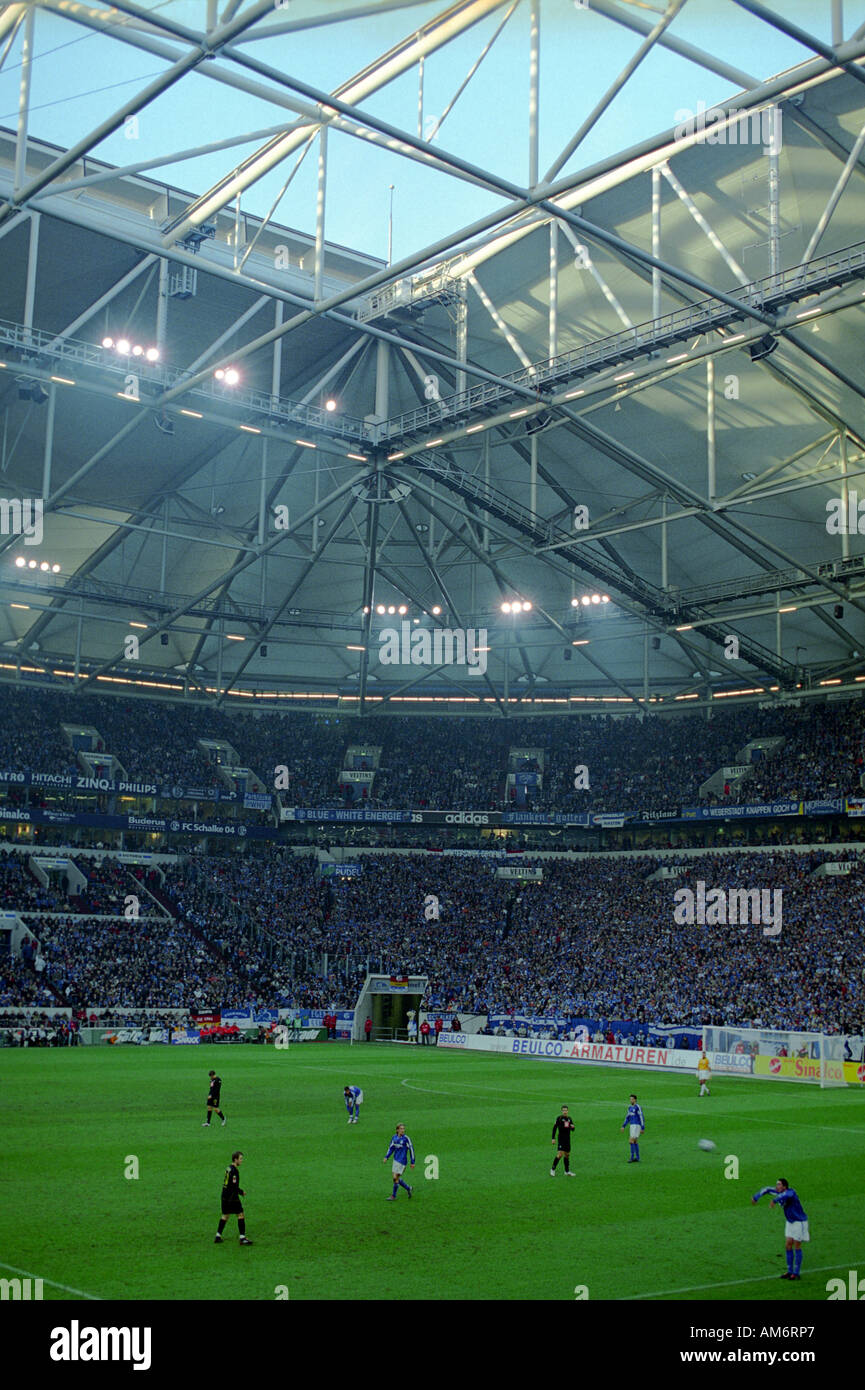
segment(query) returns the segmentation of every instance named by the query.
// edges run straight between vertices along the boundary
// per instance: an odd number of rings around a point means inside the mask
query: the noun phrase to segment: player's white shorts
[[[711,1073],[708,1071],[699,1071],[697,1074],[697,1078],[700,1084],[706,1084],[708,1085],[711,1080]]]
[[[800,1242],[809,1242],[810,1238],[809,1233],[808,1221],[800,1221],[796,1222],[785,1222],[785,1238]]]
[[[392,1165],[392,1172],[394,1177],[400,1177],[405,1170],[406,1165],[405,1164],[394,1161]]]
[[[637,1141],[639,1138],[641,1133],[641,1129],[639,1125],[633,1124],[629,1126],[630,1141]]]
[[[363,1103],[364,1097],[362,1090],[361,1090],[354,1099],[356,1104],[359,1105]]]

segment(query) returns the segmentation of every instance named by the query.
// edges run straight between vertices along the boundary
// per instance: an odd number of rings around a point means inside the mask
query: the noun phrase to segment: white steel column
[[[845,429],[839,436],[840,452],[842,507],[842,524],[841,531],[842,559],[849,559],[850,545],[848,512],[849,504],[848,473],[848,437]]]
[[[655,166],[652,170],[652,254],[655,259],[660,259],[661,249],[661,170]],[[657,266],[652,266],[652,319],[657,320],[661,313],[661,272]]]
[[[467,296],[464,294],[457,304],[456,331],[456,355],[459,361],[465,362],[467,354],[467,328],[468,306]],[[466,391],[466,372],[458,370],[455,376],[455,390],[458,395]]]
[[[715,366],[714,359],[710,357],[706,360],[707,408],[707,498],[710,503],[714,503],[716,496],[716,440],[715,417]]]
[[[375,385],[375,416],[380,420],[387,419],[389,411],[389,383],[390,349],[389,344],[379,340],[377,346]]]
[[[490,436],[488,432],[484,434],[483,446],[484,480],[486,488],[489,489],[490,479]],[[490,548],[490,535],[489,524],[484,524],[482,535],[483,536],[482,543],[484,551],[489,554]],[[484,513],[485,518],[488,513]]]
[[[769,196],[768,210],[770,239],[769,240],[770,264],[770,275],[774,277],[778,275],[780,267],[780,228],[779,131],[781,116],[780,107],[774,106],[770,108],[771,119],[768,162]]]
[[[23,323],[26,330],[28,342],[33,324],[40,224],[41,217],[40,213],[32,212],[30,220],[28,255],[26,278],[24,312]]]
[[[156,324],[156,346],[162,359],[165,354],[165,349],[168,303],[168,282],[169,268],[167,259],[161,258],[159,266]]]
[[[317,187],[314,265],[314,285],[313,294],[314,302],[318,303],[322,297],[322,282],[324,263],[324,243],[327,175],[327,126],[322,126],[319,137],[318,183]]]
[[[667,515],[667,498],[665,494],[662,498],[662,514],[663,520],[661,526],[661,587],[665,592],[669,588],[668,561],[668,524],[666,519]]]
[[[13,189],[16,193],[23,185],[26,178],[26,157],[31,77],[34,31],[35,5],[31,4],[27,8],[24,24],[19,91],[19,102],[13,185]]]
[[[43,461],[43,469],[41,497],[44,502],[50,495],[54,434],[56,399],[57,386],[52,381],[49,386],[46,420],[46,428]]]
[[[530,440],[530,491],[529,508],[533,516],[537,514],[538,457],[538,433],[533,433]]]
[[[549,226],[549,320],[548,353],[550,360],[558,355],[558,224],[557,220],[551,220]]]
[[[531,0],[530,9],[530,49],[529,72],[529,163],[528,186],[533,189],[538,183],[539,171],[538,163],[539,149],[539,29],[540,22],[539,0]]]
[[[280,396],[282,347],[283,341],[282,337],[276,337],[273,342],[273,351],[271,385],[272,402],[274,406],[278,403]],[[275,306],[275,329],[277,330],[281,327],[283,320],[283,301],[277,300]]]

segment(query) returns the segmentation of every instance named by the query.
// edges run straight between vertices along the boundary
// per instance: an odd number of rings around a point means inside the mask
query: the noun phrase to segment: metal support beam
[[[529,133],[528,187],[533,188],[537,185],[539,169],[539,111],[540,89],[540,17],[539,0],[530,0],[529,94],[528,108],[529,120]],[[550,182],[549,177],[544,182]]]
[[[349,513],[356,504],[356,499],[350,495],[346,500],[317,550],[304,566],[297,578],[292,582],[271,619],[255,636],[249,647],[248,653],[234,674],[224,687],[217,704],[221,704],[228,693],[241,678],[255,655],[260,644],[264,642],[327,549]]]
[[[463,296],[458,301],[456,307],[456,355],[459,362],[464,364],[467,359],[468,325],[468,304],[467,297]],[[458,395],[466,391],[466,373],[464,369],[458,369],[455,378],[455,389]]]
[[[306,527],[311,517],[336,501],[357,484],[353,477],[340,485],[315,508],[304,513],[285,530],[280,531],[265,543],[263,548],[257,548],[232,565],[229,570],[217,576],[194,595],[187,597],[182,604],[149,629],[143,641],[149,642],[169,629],[183,616],[219,587],[228,583],[292,536]],[[89,684],[123,660],[122,650],[95,668],[88,676],[84,684]]]
[[[19,85],[19,99],[13,182],[13,190],[18,190],[24,186],[26,178],[28,127],[34,36],[35,6],[32,4],[27,7],[24,22],[21,61],[21,73]]]
[[[557,221],[553,220],[549,224],[549,307],[548,330],[548,354],[550,359],[556,357],[559,351],[558,340],[558,233],[559,225]]]
[[[313,294],[314,302],[319,303],[322,298],[322,292],[325,252],[325,228],[327,173],[327,126],[323,124],[319,136],[319,153],[315,224],[314,281]]]
[[[207,58],[215,56],[230,40],[272,9],[272,0],[251,0],[251,4],[243,16],[222,27],[208,38],[203,37],[200,45],[186,54],[129,100],[113,114],[51,162],[28,182],[16,186],[10,199],[0,205],[0,224],[32,197],[50,184],[108,136],[123,126],[127,116],[138,113],[187,73],[195,69]]]
[[[621,303],[595,264],[588,252],[588,248],[579,240],[570,226],[565,223],[564,230],[566,235],[577,254],[576,264],[580,270],[588,270],[599,287],[604,296],[622,323],[627,329],[633,327],[632,321]]]
[[[652,254],[656,261],[660,259],[661,249],[661,170],[657,166],[651,170],[652,204]],[[657,320],[661,313],[661,275],[657,263],[652,269],[652,319]]]
[[[49,388],[46,415],[46,426],[43,459],[42,485],[40,495],[43,501],[50,496],[53,455],[56,402],[56,384],[52,382]]]
[[[633,74],[679,12],[686,0],[670,0],[666,13],[651,30],[646,39],[613,82],[546,173],[544,183],[550,183],[567,163],[581,143],[594,127]],[[533,187],[535,181],[530,181]]]
[[[530,470],[529,493],[529,510],[533,515],[537,515],[538,509],[538,449],[539,443],[537,433],[532,433],[530,441]]]
[[[168,307],[168,281],[169,277],[168,262],[166,258],[161,258],[159,265],[155,336],[156,346],[162,359],[165,352]]]
[[[812,258],[854,170],[858,166],[859,157],[865,144],[865,125],[863,125],[847,159],[812,235],[802,258],[803,262],[807,264]]]
[[[145,257],[119,280],[93,302],[64,328],[52,342],[48,350],[68,338],[74,337],[78,330],[97,313],[138,278],[146,270],[154,264],[156,257],[151,254]]]
[[[781,113],[777,105],[770,108],[771,114],[771,126],[768,150],[768,211],[769,233],[769,272],[772,277],[776,277],[780,269],[780,183],[779,160],[780,146],[779,142]]]
[[[703,215],[680,181],[666,163],[659,168],[662,175],[677,194],[698,226],[704,233],[713,247],[724,260],[729,268],[742,285],[749,283],[749,277],[725,246],[720,238]]]
[[[843,522],[841,530],[842,559],[849,559],[850,551],[849,520],[848,462],[848,439],[846,431],[842,431],[839,437],[842,502],[842,518]]]
[[[321,103],[320,123],[329,123],[331,110],[355,118],[359,115],[352,108],[414,66],[420,58],[436,51],[500,6],[505,0],[465,0],[428,25],[424,30],[395,47],[378,62],[372,64],[329,94],[269,69],[238,52],[230,55],[243,65]],[[165,239],[166,246],[184,238],[197,226],[211,218],[240,192],[244,191],[299,147],[311,132],[308,124],[298,126],[263,147],[230,176],[197,199],[169,226]],[[406,132],[390,127],[387,133],[411,146],[425,145]],[[453,159],[452,163],[474,173],[466,162]],[[441,152],[427,151],[434,159],[442,160]],[[370,121],[381,130],[385,123]],[[194,41],[191,30],[186,36]]]
[[[732,0],[740,7],[765,22],[846,72],[858,82],[865,84],[865,73],[853,63],[840,57],[834,47],[825,44],[807,31],[755,0]]]
[[[506,323],[488,295],[479,282],[473,272],[469,272],[466,278],[471,285],[492,320],[524,367],[528,369],[533,369],[533,364],[528,356],[524,351],[516,337]]]
[[[706,359],[706,388],[707,410],[706,430],[707,436],[707,499],[710,505],[714,504],[716,493],[716,434],[715,411],[715,365],[714,358],[710,357]]]
[[[35,299],[41,214],[33,212],[30,219],[28,255],[26,274],[23,322],[25,329],[29,330],[33,328],[33,322]]]

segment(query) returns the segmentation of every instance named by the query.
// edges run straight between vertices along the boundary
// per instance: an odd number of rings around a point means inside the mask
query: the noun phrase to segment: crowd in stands
[[[505,784],[512,747],[538,748],[541,783],[525,789],[526,809],[606,812],[650,810],[700,802],[700,786],[721,767],[739,764],[745,744],[757,738],[782,737],[781,750],[757,763],[741,784],[715,793],[715,800],[768,800],[857,794],[865,762],[865,711],[861,701],[764,709],[751,706],[717,712],[710,721],[697,714],[668,719],[581,716],[503,719],[373,716],[367,719],[300,712],[256,716],[205,707],[0,686],[0,761],[13,770],[69,771],[75,759],[59,728],[66,721],[97,729],[100,749],[117,757],[129,779],[212,789],[219,781],[217,769],[196,740],[208,738],[230,742],[243,766],[251,767],[268,790],[274,788],[278,769],[288,769],[283,801],[291,805],[336,807],[354,794],[373,808],[503,810],[515,805],[516,789]],[[381,748],[379,766],[371,786],[343,785],[341,775],[349,745]],[[588,768],[589,788],[574,786],[576,766]]]
[[[320,881],[315,858],[287,854],[194,858],[170,868],[159,892],[171,920],[103,921],[74,916],[27,918],[45,968],[38,980],[33,959],[9,965],[0,1002],[44,1003],[51,985],[70,1005],[94,1007],[202,1008],[244,1006],[353,1007],[367,970],[428,976],[428,1006],[451,1012],[600,1018],[688,1025],[715,1023],[850,1032],[860,1027],[863,1008],[861,925],[865,903],[865,858],[846,851],[851,873],[813,876],[819,865],[838,854],[771,850],[683,857],[674,877],[656,877],[661,861],[651,856],[563,858],[543,861],[543,882],[520,884],[496,877],[494,861],[436,855],[366,856],[359,877]],[[779,933],[760,924],[681,924],[675,919],[676,890],[702,882],[710,889],[755,889],[782,894]]]
[[[46,963],[46,972],[70,1006],[181,1008],[205,1007],[215,1000],[227,1002],[242,998],[242,980],[181,922],[150,919],[101,921],[90,917],[40,918],[29,923],[39,940]]]

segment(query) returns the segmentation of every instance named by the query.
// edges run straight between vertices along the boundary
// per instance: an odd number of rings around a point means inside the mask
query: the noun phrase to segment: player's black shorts
[[[221,1206],[222,1216],[237,1215],[242,1215],[243,1210],[241,1202],[237,1201],[232,1202],[223,1200]]]
[[[218,1109],[220,1105],[220,1101],[218,1096],[214,1096],[210,1095],[207,1101],[208,1106]]]

